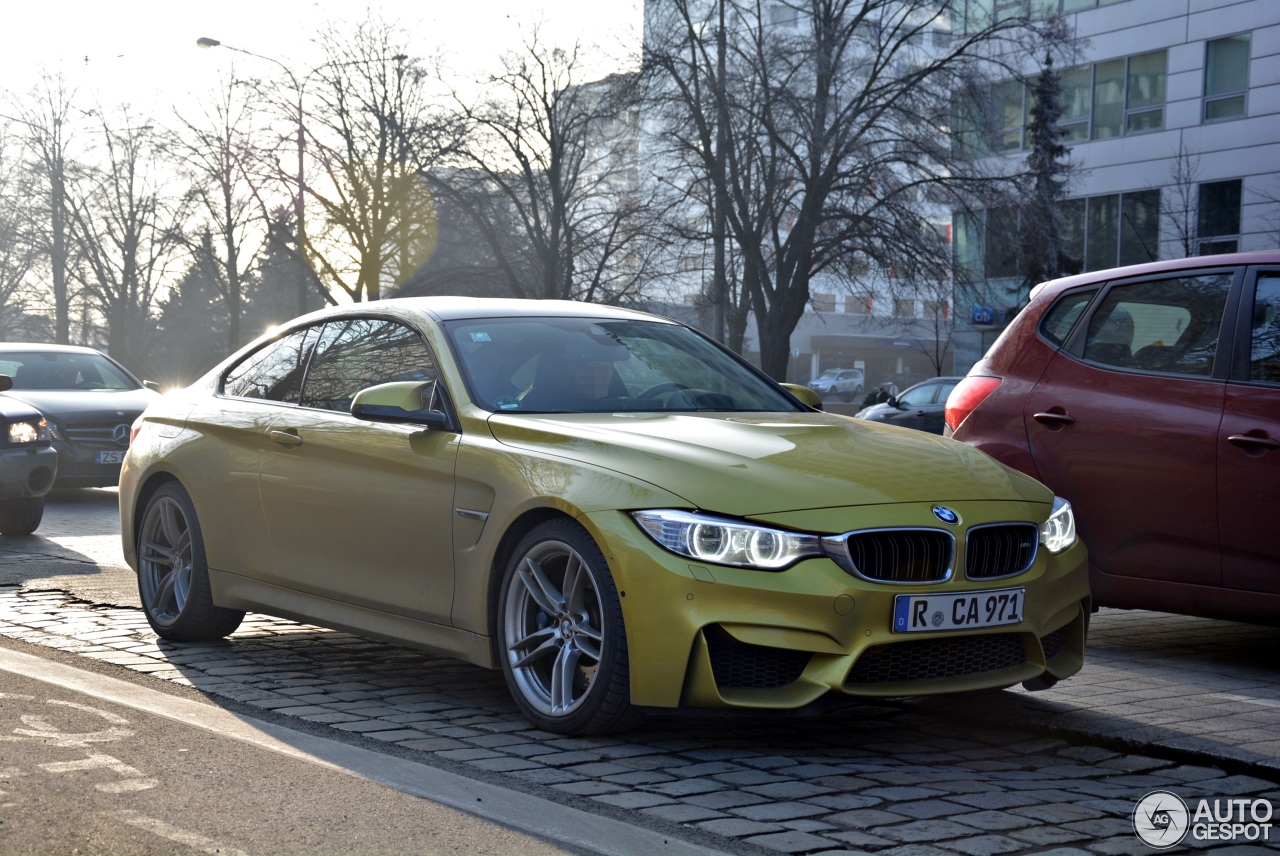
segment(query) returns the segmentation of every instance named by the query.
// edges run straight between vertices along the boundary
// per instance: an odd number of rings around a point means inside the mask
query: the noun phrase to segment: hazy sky
[[[222,49],[200,50],[194,43],[202,35],[288,63],[299,78],[320,61],[309,40],[325,23],[363,18],[369,8],[388,21],[401,23],[414,35],[413,51],[424,56],[442,52],[458,77],[473,77],[494,63],[503,46],[517,43],[521,29],[541,22],[543,34],[558,42],[608,43],[632,27],[638,39],[641,0],[372,0],[366,3],[335,0],[0,0],[0,89],[19,95],[29,90],[42,69],[61,73],[82,95],[110,106],[129,101],[139,112],[158,112],[214,87],[233,61],[241,74],[270,77],[272,66]]]

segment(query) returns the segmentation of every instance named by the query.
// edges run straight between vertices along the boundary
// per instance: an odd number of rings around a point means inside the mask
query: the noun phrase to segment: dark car
[[[58,462],[57,454],[52,447],[46,421],[38,411],[25,403],[0,395],[0,534],[11,536],[31,534],[38,526],[43,516],[44,498],[53,484]],[[13,379],[0,374],[0,393],[10,388]]]
[[[58,459],[56,487],[96,487],[116,485],[129,438],[129,426],[159,394],[149,389],[123,366],[93,348],[29,343],[0,343],[0,373],[12,377],[12,388],[6,395],[37,409],[45,417]]]
[[[956,377],[938,377],[914,385],[899,395],[886,401],[863,408],[856,413],[856,417],[941,434],[944,428],[944,410],[949,393],[962,378]]]
[[[1045,482],[1073,504],[1090,555],[1093,592],[1101,605],[1280,623],[1280,527],[1274,518],[1280,506],[1280,252],[1200,257],[1083,274],[1038,286],[1029,303],[948,398],[946,432]]]

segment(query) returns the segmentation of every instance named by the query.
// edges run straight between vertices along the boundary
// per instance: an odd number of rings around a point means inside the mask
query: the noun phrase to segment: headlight
[[[8,430],[8,442],[12,445],[26,445],[49,441],[49,434],[46,421],[42,419],[37,421],[26,421],[10,423]]]
[[[632,517],[659,545],[676,554],[702,562],[765,570],[781,570],[806,557],[824,555],[819,536],[769,528],[703,514],[677,510],[633,511]]]
[[[1046,521],[1040,525],[1040,542],[1052,553],[1056,554],[1065,550],[1074,544],[1077,539],[1073,510],[1069,502],[1059,497],[1055,497],[1052,513]]]

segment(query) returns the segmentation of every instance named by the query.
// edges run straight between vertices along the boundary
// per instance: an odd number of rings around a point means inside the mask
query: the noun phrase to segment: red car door
[[[1263,272],[1258,275],[1254,300],[1244,302],[1243,327],[1247,332],[1248,348],[1236,375],[1240,380],[1227,386],[1225,412],[1218,438],[1219,468],[1219,522],[1223,547],[1223,582],[1226,587],[1246,591],[1280,593],[1280,527],[1274,518],[1280,507],[1280,272]]]
[[[1221,584],[1218,525],[1218,440],[1226,383],[1214,373],[1217,345],[1233,272],[1129,282],[1110,288],[1091,315],[1078,356],[1060,350],[1025,401],[1024,418],[1030,449],[1043,481],[1074,505],[1079,530],[1096,569],[1108,575],[1214,586]]]

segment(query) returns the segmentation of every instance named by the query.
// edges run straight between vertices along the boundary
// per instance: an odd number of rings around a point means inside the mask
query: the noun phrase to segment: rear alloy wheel
[[[44,508],[44,497],[35,497],[9,500],[0,503],[0,534],[7,536],[22,536],[30,534],[37,529],[42,519]]]
[[[581,526],[567,519],[540,524],[521,541],[503,578],[498,609],[499,654],[507,683],[521,711],[541,728],[558,733],[593,734],[633,727],[641,718],[629,703],[629,674],[626,635],[617,591],[599,548]]]
[[[244,612],[218,607],[213,603],[202,535],[190,497],[180,484],[172,482],[160,487],[149,500],[144,511],[138,537],[138,574],[140,595],[147,619],[154,631],[163,638],[180,641],[207,641],[221,638],[233,632],[243,620]]]

